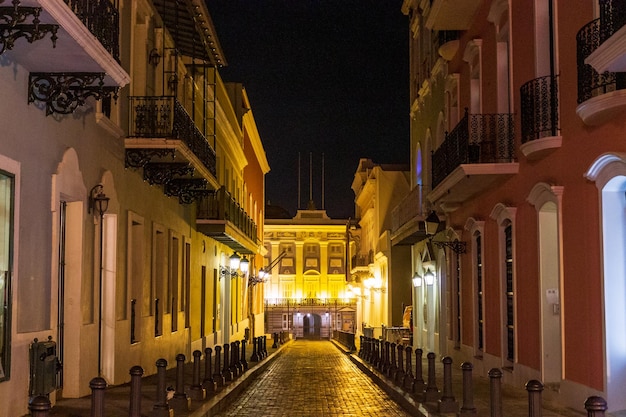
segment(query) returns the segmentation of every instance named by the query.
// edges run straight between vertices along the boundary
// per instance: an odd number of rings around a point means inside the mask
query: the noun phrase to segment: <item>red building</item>
[[[411,245],[414,289],[414,344],[455,358],[456,364],[469,359],[481,376],[494,367],[505,369],[504,382],[521,387],[528,379],[541,379],[555,400],[578,409],[588,395],[601,395],[608,401],[609,411],[626,410],[626,399],[620,391],[626,382],[625,318],[626,306],[624,247],[626,240],[626,160],[624,136],[625,74],[603,71],[624,71],[626,55],[622,1],[459,0],[454,2],[405,0],[402,10],[410,19],[412,191],[394,211],[393,245]],[[426,219],[434,211],[441,222],[435,235],[427,234]]]

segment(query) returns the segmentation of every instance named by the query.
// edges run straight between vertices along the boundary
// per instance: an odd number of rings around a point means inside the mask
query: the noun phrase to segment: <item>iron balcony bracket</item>
[[[13,7],[0,7],[0,56],[7,50],[13,49],[17,39],[23,37],[30,43],[44,38],[46,34],[51,33],[51,40],[54,48],[56,46],[57,34],[59,25],[51,24],[41,24],[39,18],[41,11],[41,7],[19,7],[20,0],[13,0]],[[24,23],[28,18],[32,18],[31,23]]]
[[[150,149],[132,148],[126,150],[125,157],[125,163],[126,167],[137,168],[143,168],[147,164],[154,158],[160,159],[170,155],[173,161],[175,157],[175,149],[171,148],[167,149]]]
[[[187,175],[192,175],[195,169],[189,163],[183,162],[179,163],[149,163],[144,166],[144,178],[150,185],[158,184],[160,185],[169,183],[171,181],[176,177],[183,177]]]
[[[98,100],[112,96],[117,100],[117,93],[120,87],[104,86],[104,81],[105,73],[30,73],[29,80],[28,104],[36,101],[45,103],[46,107],[46,116],[54,113],[65,114],[71,114],[79,107],[85,104],[86,99],[91,96]]]
[[[164,191],[167,196],[178,196],[180,204],[190,204],[199,199],[211,193],[211,190],[206,189],[207,180],[203,178],[190,178],[192,179],[175,178],[164,185]]]

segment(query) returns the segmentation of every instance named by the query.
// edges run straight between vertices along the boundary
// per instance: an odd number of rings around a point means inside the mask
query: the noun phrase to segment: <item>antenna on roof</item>
[[[322,180],[321,178],[322,184],[322,194],[321,209],[324,210],[325,208],[325,192],[324,190],[325,182],[324,159],[324,153],[322,153],[322,170],[321,175],[322,173]]]

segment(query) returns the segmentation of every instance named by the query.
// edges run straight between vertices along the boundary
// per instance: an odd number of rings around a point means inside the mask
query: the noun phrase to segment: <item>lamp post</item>
[[[412,282],[414,290],[413,317],[414,338],[413,342],[415,347],[423,347],[422,339],[423,329],[423,292],[422,288],[423,280],[416,272],[412,278]]]
[[[249,262],[245,256],[242,258],[235,252],[228,258],[228,266],[220,266],[220,278],[231,278],[223,280],[224,286],[224,301],[223,324],[223,343],[229,343],[232,323],[232,304],[231,300],[232,278],[246,277],[249,267]]]
[[[92,188],[89,195],[89,203],[88,212],[98,216],[99,217],[100,233],[99,258],[99,290],[98,294],[99,298],[98,331],[98,376],[102,376],[102,321],[103,299],[102,288],[103,290],[103,245],[104,241],[103,230],[103,218],[108,208],[109,198],[103,193],[103,184],[98,184]]]

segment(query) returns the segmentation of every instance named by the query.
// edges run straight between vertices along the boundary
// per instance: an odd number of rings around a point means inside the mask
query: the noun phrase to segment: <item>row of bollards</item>
[[[156,361],[157,372],[156,397],[150,417],[173,417],[175,410],[186,411],[190,410],[192,401],[204,401],[207,397],[207,393],[214,394],[222,390],[229,382],[234,381],[245,373],[249,367],[246,357],[246,346],[246,339],[205,349],[204,356],[205,361],[204,378],[201,383],[201,362],[202,352],[196,349],[193,354],[192,382],[185,391],[185,364],[186,358],[184,354],[177,354],[176,359],[176,372],[175,389],[172,396],[168,396],[167,379],[167,360],[162,358]],[[129,417],[142,417],[141,410],[143,368],[139,366],[133,366],[130,370],[131,380],[130,384]],[[91,412],[90,417],[105,417],[105,392],[107,384],[104,378],[97,377],[90,380],[91,396]],[[50,400],[45,396],[36,396],[30,402],[28,406],[32,417],[48,417],[52,408]],[[267,336],[261,336],[252,338],[253,353],[250,361],[259,362],[268,356],[267,345]]]
[[[474,404],[474,395],[472,374],[473,366],[470,362],[461,363],[462,377],[462,403],[460,407],[453,394],[452,371],[452,358],[447,356],[442,358],[443,370],[443,391],[438,390],[436,380],[435,363],[436,355],[432,352],[427,353],[427,380],[424,382],[422,365],[423,355],[422,349],[386,341],[361,335],[358,356],[400,387],[417,401],[436,408],[437,412],[441,413],[461,415],[477,415],[477,410]],[[488,373],[490,384],[490,417],[503,417],[502,390],[502,370],[493,367]],[[543,389],[543,384],[536,380],[529,380],[525,387],[528,393],[528,417],[541,417],[543,410],[541,396]],[[587,399],[584,404],[588,417],[604,417],[607,409],[607,403],[602,397],[592,396]],[[415,353],[415,365],[413,369],[411,359]]]

